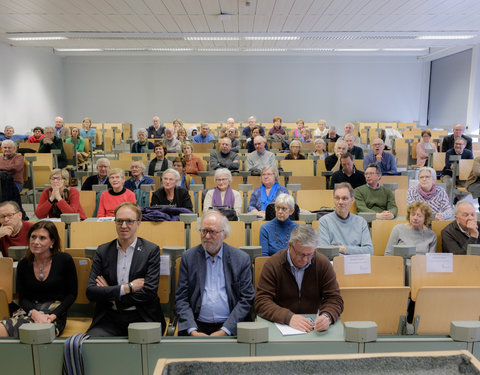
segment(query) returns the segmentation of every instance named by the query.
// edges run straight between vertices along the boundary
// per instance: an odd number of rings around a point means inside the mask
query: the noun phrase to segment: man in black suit
[[[160,271],[160,250],[158,246],[137,236],[137,231],[142,217],[140,209],[136,204],[129,202],[122,202],[115,210],[115,221],[118,238],[108,243],[99,246],[94,257],[92,268],[88,282],[86,294],[91,301],[97,302],[92,324],[87,332],[90,336],[128,336],[128,324],[135,322],[160,322],[162,326],[162,332],[165,328],[165,321],[157,293]]]
[[[446,152],[451,149],[454,148],[455,138],[461,137],[465,139],[466,143],[466,147],[465,148],[471,151],[472,151],[472,138],[464,134],[465,128],[466,127],[462,124],[456,124],[453,128],[453,134],[448,135],[443,138],[441,150],[442,152]]]

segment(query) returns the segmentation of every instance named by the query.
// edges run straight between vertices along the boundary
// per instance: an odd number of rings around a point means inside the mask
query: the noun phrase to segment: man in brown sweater
[[[299,225],[292,231],[287,249],[276,253],[264,265],[257,288],[254,304],[257,314],[263,318],[277,323],[286,324],[305,333],[313,330],[324,331],[338,319],[343,309],[343,302],[333,268],[326,257],[316,252],[317,240],[317,233],[310,225]],[[319,314],[313,323],[301,314]]]
[[[23,178],[24,168],[24,157],[20,154],[15,153],[16,149],[15,143],[11,140],[4,140],[1,145],[2,150],[3,154],[0,159],[0,170],[8,172],[12,176],[13,180],[19,191],[22,191],[24,182],[24,176]]]

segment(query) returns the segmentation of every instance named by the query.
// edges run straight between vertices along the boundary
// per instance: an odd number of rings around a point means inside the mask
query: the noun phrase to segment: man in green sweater
[[[380,167],[376,163],[371,163],[366,167],[365,174],[366,184],[356,188],[354,191],[354,195],[357,208],[357,212],[376,212],[376,219],[389,220],[396,218],[398,210],[393,192],[389,189],[379,185],[379,182],[382,176]]]

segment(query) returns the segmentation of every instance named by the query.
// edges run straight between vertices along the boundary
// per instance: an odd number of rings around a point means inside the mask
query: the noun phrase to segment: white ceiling
[[[357,53],[393,54],[424,56],[449,50],[463,49],[480,42],[480,0],[229,0],[0,0],[0,41],[16,46],[33,46],[69,49],[107,49],[107,51],[89,52],[55,52],[62,55],[109,54],[223,54],[319,54],[323,55],[356,53],[352,51],[336,51],[332,49],[374,49],[375,51],[361,51]],[[8,38],[21,33],[30,34],[68,37],[63,40],[15,41]],[[456,35],[474,35],[471,39],[453,39],[421,40],[416,38],[423,35],[451,36]],[[296,40],[247,40],[251,37],[289,37]],[[184,40],[191,36],[222,39],[227,37],[231,40]],[[423,49],[410,51],[389,51],[390,49]],[[121,52],[108,49],[127,49]]]

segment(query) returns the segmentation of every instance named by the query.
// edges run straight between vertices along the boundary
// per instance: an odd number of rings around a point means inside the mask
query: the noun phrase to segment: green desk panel
[[[94,375],[115,374],[121,375],[124,374],[129,375],[138,374],[142,374],[141,346],[136,344],[130,344],[126,341],[123,343],[113,343],[108,340],[103,344],[100,339],[95,339],[95,342],[86,341],[83,345],[83,353],[85,373]]]
[[[474,343],[473,344],[473,348],[472,353],[476,358],[480,360],[480,342],[476,342]]]
[[[38,350],[41,373],[43,375],[62,375],[62,370],[64,354],[64,344],[65,340],[56,339],[53,343],[49,344],[43,344],[38,346]]]
[[[176,337],[173,339],[163,339],[159,344],[148,344],[148,356],[150,364],[156,364],[157,358],[182,358],[205,357],[217,357],[240,356],[250,356],[250,344],[237,343],[236,339],[228,338],[223,339],[213,338],[208,339],[202,338],[194,338],[186,337],[184,338]]]
[[[374,353],[397,352],[430,351],[455,350],[467,350],[467,344],[463,342],[457,342],[444,336],[434,337],[416,336],[408,337],[402,336],[397,338],[380,338],[375,342],[369,343],[365,343],[365,353]]]
[[[4,374],[27,375],[34,374],[32,352],[31,345],[21,344],[20,345],[19,340],[13,339],[0,339],[0,374]]]

